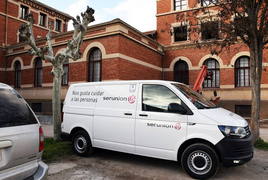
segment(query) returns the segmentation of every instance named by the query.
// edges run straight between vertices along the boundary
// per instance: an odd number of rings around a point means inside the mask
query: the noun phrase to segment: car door
[[[141,98],[138,101],[136,120],[135,141],[137,154],[161,158],[165,159],[176,160],[177,156],[178,144],[184,140],[186,136],[187,126],[187,115],[169,112],[168,108],[169,104],[174,103],[184,105],[182,101],[172,90],[167,87],[163,85],[157,84],[141,84],[140,91]]]
[[[2,171],[6,169],[11,168],[27,163],[35,161],[38,157],[39,147],[39,125],[36,118],[27,104],[24,99],[13,90],[11,89],[0,89],[0,178],[1,180]],[[34,163],[33,167],[37,167],[37,163]]]
[[[94,146],[113,150],[125,152],[134,153],[134,136],[135,120],[136,100],[137,92],[136,83],[126,84],[113,84],[103,85],[96,87],[96,90],[103,93],[99,98],[95,108],[94,115]]]

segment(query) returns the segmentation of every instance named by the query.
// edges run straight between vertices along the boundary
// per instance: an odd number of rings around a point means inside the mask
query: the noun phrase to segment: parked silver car
[[[30,179],[37,180],[41,180],[46,178],[48,167],[41,159],[42,153],[44,149],[44,138],[43,131],[35,115],[29,106],[23,98],[12,88],[4,84],[0,83],[0,180],[26,180]]]

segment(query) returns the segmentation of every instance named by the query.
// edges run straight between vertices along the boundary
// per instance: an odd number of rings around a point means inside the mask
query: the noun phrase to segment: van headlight
[[[223,134],[224,136],[228,137],[239,138],[243,138],[247,136],[247,133],[245,128],[244,127],[228,126],[218,126],[220,130]]]

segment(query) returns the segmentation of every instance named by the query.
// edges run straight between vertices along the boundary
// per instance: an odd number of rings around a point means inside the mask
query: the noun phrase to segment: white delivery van
[[[83,156],[92,153],[94,147],[151,157],[176,161],[181,162],[182,166],[190,176],[201,179],[208,178],[215,175],[221,162],[226,166],[242,164],[250,160],[253,156],[253,148],[251,144],[251,134],[247,122],[241,117],[229,111],[218,107],[185,85],[174,82],[154,80],[156,81],[124,81],[85,83],[71,85],[67,93],[63,109],[64,114],[63,117],[62,129],[63,135],[71,137],[74,151],[79,155]]]

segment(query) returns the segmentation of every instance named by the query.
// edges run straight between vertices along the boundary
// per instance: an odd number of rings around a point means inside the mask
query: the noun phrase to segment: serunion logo
[[[174,126],[174,127],[176,130],[180,130],[181,128],[181,124],[180,123],[176,123]]]
[[[134,96],[129,96],[128,98],[128,102],[131,104],[135,103],[136,99],[137,98],[133,95]]]

